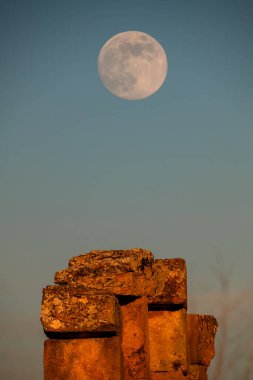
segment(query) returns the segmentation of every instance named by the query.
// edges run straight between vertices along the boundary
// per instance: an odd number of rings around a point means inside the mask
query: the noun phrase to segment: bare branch
[[[251,375],[253,375],[253,338],[251,342],[250,341],[250,346],[249,353],[245,368],[243,373],[242,380],[250,380],[250,378],[252,379]]]

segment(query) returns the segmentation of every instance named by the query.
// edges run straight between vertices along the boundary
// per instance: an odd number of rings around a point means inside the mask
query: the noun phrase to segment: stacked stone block
[[[217,322],[213,316],[187,315],[187,278],[185,261],[181,259],[155,259],[150,251],[141,249],[132,250],[94,251],[70,259],[68,268],[55,273],[55,285],[46,287],[43,292],[41,319],[44,330],[49,339],[45,341],[44,352],[44,380],[171,380],[175,379],[196,380],[207,380],[207,369],[214,354],[214,339],[217,328]]]

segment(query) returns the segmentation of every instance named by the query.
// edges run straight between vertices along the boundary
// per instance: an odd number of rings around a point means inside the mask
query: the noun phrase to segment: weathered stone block
[[[155,261],[151,252],[147,250],[137,248],[129,250],[115,250],[107,251],[103,250],[93,251],[70,259],[68,269],[58,271],[55,275],[55,283],[59,284],[82,285],[90,289],[98,289],[113,293],[120,296],[148,296],[150,304],[157,305],[186,305],[187,301],[186,274],[186,269],[185,260],[181,259],[159,259]]]
[[[77,339],[59,340],[48,339],[44,344],[44,380],[118,380],[123,380],[121,346],[119,337],[114,337],[110,338]]]
[[[198,365],[190,365],[189,374],[189,380],[206,380],[208,379],[207,372],[207,368],[206,366]]]
[[[118,332],[121,326],[120,317],[120,311],[118,301],[114,295],[94,293],[87,293],[86,289],[80,286],[79,287],[61,286],[49,286],[43,290],[43,295],[41,313],[41,319],[45,332],[55,332],[59,333],[74,332]]]
[[[117,295],[130,296],[141,296],[147,294],[151,283],[153,287],[152,268],[152,264],[154,260],[152,253],[148,250],[136,249],[130,250],[102,251],[92,251],[87,254],[75,257],[70,260],[68,269],[56,272],[55,277],[55,283],[59,284],[82,285],[90,289],[97,289],[113,293]]]
[[[104,269],[110,273],[116,273],[133,272],[143,270],[143,267],[151,265],[154,261],[153,255],[151,251],[138,248],[126,250],[93,250],[88,253],[74,257],[69,260],[69,268],[83,266],[90,268],[90,273],[92,273],[95,269],[96,273],[96,277],[100,275],[99,271],[102,271],[102,274],[104,274]]]
[[[206,366],[209,366],[211,361],[215,354],[215,350],[214,341],[218,326],[216,319],[212,316],[208,315],[189,314],[187,318],[188,330],[189,345],[190,361],[191,364],[198,364]]]
[[[177,372],[182,375],[187,374],[188,368],[188,358],[187,337],[186,314],[186,309],[181,309],[177,311],[149,311],[148,315],[150,355],[150,369],[154,372]]]
[[[177,259],[159,259],[155,261],[152,267],[153,271],[154,291],[148,294],[150,304],[159,305],[187,305],[187,278],[186,265],[185,260],[179,258]]]
[[[143,379],[148,380],[150,379],[149,366],[149,350],[148,327],[148,300],[145,296],[121,307],[123,324],[122,331],[122,344],[124,360],[125,380],[132,380]]]

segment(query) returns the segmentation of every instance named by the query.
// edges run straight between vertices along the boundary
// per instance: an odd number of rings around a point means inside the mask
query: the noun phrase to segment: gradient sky
[[[238,290],[252,284],[253,248],[253,148],[253,48],[253,2],[249,0],[152,0],[105,1],[91,0],[22,0],[0,0],[0,94],[1,290],[3,301],[1,316],[1,379],[16,380],[41,380],[43,339],[39,318],[42,287],[53,282],[54,271],[65,267],[69,257],[94,249],[143,247],[152,250],[156,257],[183,257],[187,260],[190,294],[198,292],[198,285],[204,282],[210,290],[217,291],[213,270],[217,254],[232,268],[232,288]],[[100,81],[97,70],[97,56],[102,45],[113,35],[126,30],[138,30],[150,34],[160,42],[168,54],[169,68],[167,80],[155,95],[140,101],[129,101],[118,98],[107,91]]]

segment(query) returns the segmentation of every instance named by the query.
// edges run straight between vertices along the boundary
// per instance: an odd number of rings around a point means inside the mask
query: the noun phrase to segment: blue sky
[[[237,290],[252,284],[253,160],[252,100],[253,78],[252,24],[253,6],[251,1],[217,0],[204,1],[174,0],[105,1],[29,1],[1,0],[0,5],[0,130],[1,230],[1,290],[5,297],[1,324],[6,345],[2,352],[2,378],[14,379],[42,379],[41,369],[43,336],[39,322],[39,312],[42,287],[53,282],[53,273],[66,265],[68,257],[94,249],[143,247],[152,250],[156,257],[183,257],[187,260],[190,292],[198,292],[198,283],[204,280],[216,290],[217,286],[213,280],[213,267],[217,253],[222,254],[224,261],[233,267],[233,288]],[[129,101],[118,98],[107,91],[100,81],[97,70],[97,56],[102,45],[113,35],[126,30],[140,30],[153,36],[162,44],[168,56],[169,64],[168,76],[163,86],[155,95],[140,101]],[[18,371],[11,365],[14,354],[20,369]],[[16,342],[22,340],[22,349]]]

